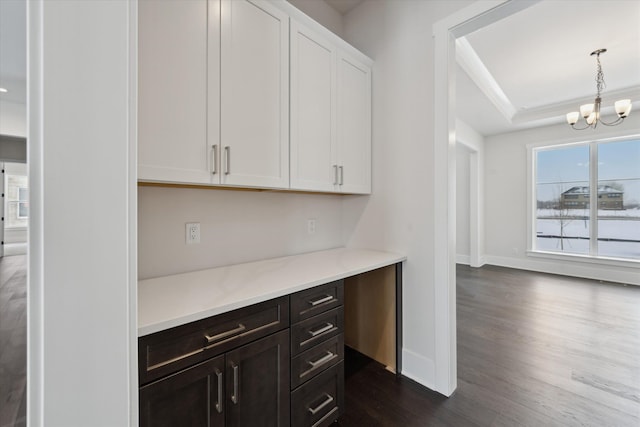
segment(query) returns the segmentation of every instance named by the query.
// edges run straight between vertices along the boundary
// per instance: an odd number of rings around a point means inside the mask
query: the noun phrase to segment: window
[[[23,187],[18,188],[18,199],[17,218],[24,219],[28,218],[28,189]]]
[[[533,162],[535,211],[532,222],[533,228],[532,251],[584,255],[594,257],[640,260],[640,139],[620,141],[602,141],[538,148],[533,149]]]
[[[10,229],[15,229],[26,228],[28,225],[29,204],[28,203],[28,181],[26,165],[14,163],[5,163],[5,175],[4,179],[5,183],[4,191],[5,197],[5,228]]]

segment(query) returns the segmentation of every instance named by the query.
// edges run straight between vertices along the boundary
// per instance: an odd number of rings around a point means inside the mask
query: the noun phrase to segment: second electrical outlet
[[[200,223],[186,223],[186,244],[200,244]]]

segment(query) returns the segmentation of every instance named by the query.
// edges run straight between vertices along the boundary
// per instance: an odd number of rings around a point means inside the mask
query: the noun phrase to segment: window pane
[[[580,254],[589,254],[589,148],[587,144],[536,151],[536,198],[537,202],[535,228],[536,236],[535,249],[544,251]]]
[[[640,140],[605,143],[598,144],[598,255],[610,257],[640,259]]]

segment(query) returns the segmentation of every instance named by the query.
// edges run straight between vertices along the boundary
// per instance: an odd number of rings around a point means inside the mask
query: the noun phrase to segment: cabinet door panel
[[[220,356],[140,388],[140,427],[171,427],[184,425],[194,427],[224,427],[224,357]]]
[[[289,426],[290,415],[289,410],[290,395],[289,390],[290,375],[289,370],[289,331],[285,330],[239,348],[226,354],[227,420],[227,427],[282,427]]]
[[[210,183],[209,148],[207,142],[207,62],[208,0],[177,0],[155,1],[139,1],[139,9],[138,150],[139,180],[202,183]]]
[[[223,0],[222,6],[221,53],[221,115],[222,183],[232,185],[284,188],[289,187],[288,100],[288,16],[266,1]]]
[[[338,129],[340,153],[339,157],[342,168],[341,191],[351,193],[371,193],[371,72],[369,67],[345,55],[341,55],[338,60]]]
[[[334,166],[337,160],[335,126],[336,102],[336,59],[335,48],[327,41],[312,31],[292,21],[291,29],[291,188],[305,190],[334,191]]]

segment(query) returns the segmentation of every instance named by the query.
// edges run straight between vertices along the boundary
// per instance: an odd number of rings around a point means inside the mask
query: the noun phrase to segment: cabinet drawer
[[[293,358],[291,362],[291,388],[293,389],[315,377],[315,376],[344,359],[344,335],[340,334],[325,341]]]
[[[289,327],[289,311],[288,296],[268,301],[177,327],[139,338],[139,381],[141,385],[222,353],[249,342],[285,328]]]
[[[342,361],[300,387],[292,393],[291,419],[292,423],[292,427],[323,427],[331,425],[344,411],[344,362]]]
[[[303,291],[291,295],[291,323],[295,323],[309,318],[326,311],[337,307],[343,305],[344,297],[343,286],[343,280],[333,282]]]
[[[296,355],[303,351],[307,350],[319,343],[342,332],[344,328],[343,308],[342,306],[305,320],[296,324],[291,327],[291,354]]]

